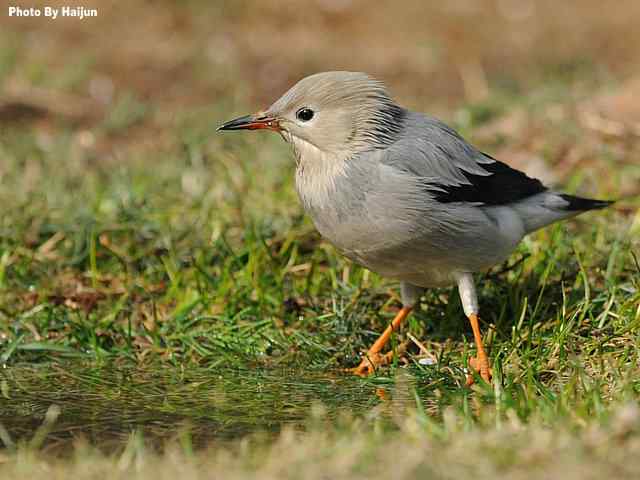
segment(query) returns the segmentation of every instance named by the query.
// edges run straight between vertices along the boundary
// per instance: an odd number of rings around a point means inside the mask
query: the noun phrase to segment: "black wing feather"
[[[488,205],[502,205],[516,202],[548,190],[539,180],[529,177],[524,173],[509,166],[483,153],[495,162],[481,164],[482,168],[491,174],[487,175],[478,175],[460,170],[469,183],[457,185],[438,185],[438,190],[433,192],[435,199],[440,203],[463,202],[481,203]]]

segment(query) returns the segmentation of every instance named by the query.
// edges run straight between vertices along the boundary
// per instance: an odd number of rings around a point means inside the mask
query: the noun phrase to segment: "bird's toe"
[[[384,354],[368,352],[357,367],[350,369],[350,372],[356,375],[363,377],[373,374],[378,367],[390,364],[395,353],[391,351]]]
[[[480,376],[486,383],[491,384],[492,378],[492,370],[489,365],[488,359],[485,357],[473,357],[468,360],[469,366],[476,372],[480,373]],[[472,374],[468,374],[466,380],[466,385],[469,386],[474,383],[474,377]]]

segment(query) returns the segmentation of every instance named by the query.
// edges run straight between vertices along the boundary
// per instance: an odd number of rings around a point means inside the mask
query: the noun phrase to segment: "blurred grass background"
[[[299,206],[293,187],[293,159],[287,147],[275,134],[217,135],[214,129],[223,121],[267,106],[301,77],[323,70],[362,70],[386,82],[399,104],[440,116],[489,153],[550,183],[587,196],[621,199],[614,208],[549,228],[526,239],[510,261],[484,275],[481,303],[485,331],[501,390],[459,391],[471,337],[454,291],[429,290],[408,329],[437,356],[434,367],[417,364],[423,352],[411,343],[406,355],[428,415],[417,428],[431,439],[487,424],[484,403],[492,408],[490,426],[512,417],[535,424],[534,431],[562,419],[572,430],[615,418],[609,407],[637,400],[640,257],[640,114],[639,1],[623,0],[609,6],[592,0],[560,2],[537,0],[367,2],[362,0],[175,2],[166,1],[86,2],[84,8],[98,8],[98,18],[0,18],[0,361],[14,369],[0,402],[41,397],[54,402],[40,378],[18,364],[78,361],[88,370],[99,364],[215,374],[223,368],[284,366],[329,371],[354,365],[362,351],[384,327],[397,308],[396,285],[347,262],[319,237]],[[624,442],[637,440],[637,411],[622,409],[632,417]],[[393,367],[364,384],[372,388],[392,382]],[[445,425],[447,405],[454,407],[457,428]],[[498,450],[492,464],[497,466],[505,456]],[[586,432],[578,449],[590,447]],[[467,452],[464,441],[451,451]],[[4,406],[7,418],[17,410]]]

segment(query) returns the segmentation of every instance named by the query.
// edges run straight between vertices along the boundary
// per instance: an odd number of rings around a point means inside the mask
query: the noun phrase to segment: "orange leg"
[[[377,367],[389,364],[393,358],[393,351],[383,354],[380,353],[391,337],[392,332],[396,331],[412,310],[412,307],[402,307],[391,323],[376,341],[369,349],[362,360],[359,366],[350,370],[355,374],[361,376],[365,376],[374,372]]]
[[[469,364],[475,371],[480,373],[481,378],[487,383],[491,383],[492,373],[489,364],[488,358],[485,352],[480,331],[478,317],[476,314],[472,314],[468,317],[472,327],[475,342],[477,350],[477,354],[475,358],[469,359]],[[473,375],[468,375],[466,383],[468,386],[474,383]]]

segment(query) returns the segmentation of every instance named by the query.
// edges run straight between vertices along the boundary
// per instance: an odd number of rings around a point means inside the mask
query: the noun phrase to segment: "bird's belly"
[[[455,283],[456,274],[465,270],[459,267],[466,262],[459,258],[463,251],[453,252],[448,255],[443,254],[442,248],[433,248],[427,239],[412,239],[397,243],[387,239],[396,237],[400,233],[395,226],[386,231],[381,225],[367,224],[366,219],[354,220],[342,224],[335,222],[327,222],[314,218],[314,222],[322,236],[332,243],[341,253],[353,261],[383,276],[408,282],[418,286],[427,287],[445,286]]]
[[[462,271],[454,265],[447,262],[440,258],[436,258],[427,251],[421,249],[417,251],[409,251],[405,248],[402,249],[387,249],[365,252],[360,251],[344,252],[345,256],[375,272],[383,276],[407,282],[417,286],[426,287],[440,287],[454,284],[456,280],[456,275]]]

